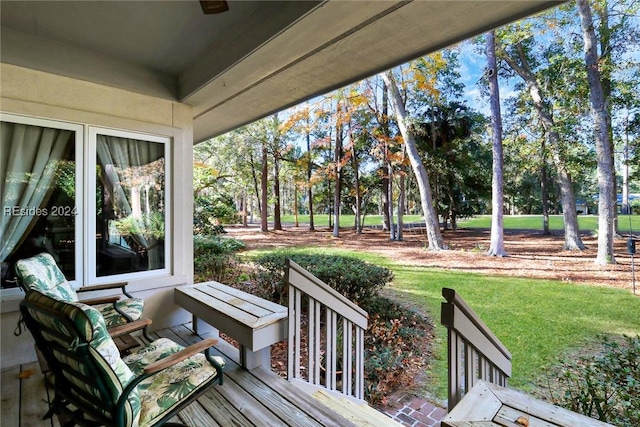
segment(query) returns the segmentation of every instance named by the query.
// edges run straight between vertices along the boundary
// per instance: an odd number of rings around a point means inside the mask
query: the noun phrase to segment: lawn
[[[640,335],[640,299],[627,291],[600,287],[573,285],[565,282],[489,276],[428,269],[423,267],[388,264],[395,274],[395,280],[389,287],[396,291],[403,299],[428,310],[439,325],[440,304],[444,301],[441,295],[441,288],[447,287],[455,289],[513,354],[513,376],[510,380],[510,386],[528,391],[561,356],[593,342],[598,334],[619,334]],[[437,359],[433,367],[434,390],[438,396],[442,396],[446,386],[446,333],[445,327],[437,326]]]
[[[330,248],[295,248],[299,252],[340,254],[357,257],[393,270],[396,279],[388,286],[400,300],[428,314],[436,325],[436,356],[430,367],[431,378],[427,390],[441,399],[446,398],[446,329],[439,324],[440,305],[444,300],[441,295],[441,288],[446,287],[455,289],[511,351],[513,358],[513,375],[509,385],[526,391],[531,389],[535,384],[561,356],[576,351],[594,341],[598,334],[621,334],[640,335],[640,299],[624,290],[570,284],[566,282],[490,276],[468,273],[447,271],[414,265],[403,265],[381,255]],[[247,255],[256,254],[261,251],[252,251]]]
[[[512,229],[542,230],[543,222],[541,215],[504,215],[504,229]],[[628,233],[631,225],[631,231],[640,232],[640,215],[619,215],[618,219],[619,227],[619,231],[623,233]],[[458,226],[466,228],[490,228],[491,224],[491,215],[479,215],[471,218],[463,219],[458,221]],[[580,215],[578,218],[579,226],[582,231],[596,231],[598,228],[598,217],[593,215]],[[550,228],[553,230],[563,230],[563,219],[562,215],[550,215]],[[365,216],[365,226],[378,226],[382,224],[382,217],[378,215]],[[314,215],[314,225],[320,227],[329,227],[329,219],[328,215]],[[340,215],[340,227],[354,227],[354,215]],[[404,217],[404,224],[417,223],[421,221],[421,216],[415,215],[408,215]],[[309,224],[309,215],[299,215],[298,219],[301,226]],[[294,219],[293,215],[282,216],[282,222],[286,224],[294,224]]]

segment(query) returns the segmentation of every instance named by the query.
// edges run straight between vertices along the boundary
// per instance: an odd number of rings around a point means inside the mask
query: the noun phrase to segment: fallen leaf
[[[29,378],[31,376],[35,373],[33,369],[27,369],[25,370],[20,372],[17,376],[18,378],[23,379]]]
[[[525,427],[529,427],[529,418],[524,416],[520,416],[515,422],[517,424]]]

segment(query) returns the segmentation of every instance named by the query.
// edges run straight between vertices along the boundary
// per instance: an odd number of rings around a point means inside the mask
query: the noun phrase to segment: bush
[[[402,307],[386,298],[378,297],[373,300],[369,307],[370,316],[368,329],[365,335],[365,350],[366,354],[365,363],[365,398],[371,405],[386,404],[386,397],[401,388],[407,389],[414,385],[417,376],[424,371],[425,359],[423,348],[429,341],[428,333],[431,329],[430,323],[414,312]]]
[[[236,267],[238,263],[235,253],[245,247],[244,243],[238,240],[230,238],[225,238],[218,236],[204,236],[196,235],[194,238],[194,282],[203,282],[213,280],[221,282],[226,282],[233,281],[239,270]]]
[[[620,427],[640,426],[640,336],[632,337],[626,336],[619,342],[604,336],[600,338],[601,351],[594,355],[581,356],[576,360],[564,361],[552,374],[557,380],[552,389],[556,389],[557,396],[552,395],[553,402],[568,409]]]
[[[236,213],[233,201],[230,197],[218,196],[211,197],[205,196],[198,196],[194,198],[194,232],[199,234],[208,235],[218,235],[226,232],[221,224],[235,221],[235,217]]]
[[[393,279],[393,274],[389,269],[377,266],[355,258],[336,255],[302,254],[282,251],[259,256],[253,260],[261,269],[256,278],[258,288],[265,297],[284,304],[285,294],[284,276],[287,260],[290,259],[309,271],[318,278],[350,300],[362,306],[368,303],[384,285]]]

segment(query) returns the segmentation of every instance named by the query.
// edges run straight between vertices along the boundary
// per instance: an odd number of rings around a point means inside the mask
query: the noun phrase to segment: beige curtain
[[[55,174],[57,161],[62,159],[68,147],[72,131],[5,122],[0,122],[0,137],[0,185],[2,222],[0,224],[0,261],[4,261],[26,237],[41,215],[47,215],[43,210],[49,196]]]

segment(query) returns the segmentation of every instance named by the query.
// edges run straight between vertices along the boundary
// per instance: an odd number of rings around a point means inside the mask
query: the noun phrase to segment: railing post
[[[495,335],[480,319],[477,315],[453,289],[443,288],[442,295],[446,300],[441,307],[441,322],[448,330],[448,409],[451,410],[473,386],[480,379],[500,385],[506,386],[507,378],[511,376],[511,354]]]

